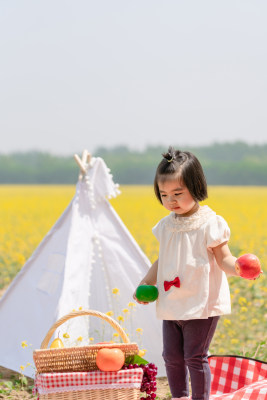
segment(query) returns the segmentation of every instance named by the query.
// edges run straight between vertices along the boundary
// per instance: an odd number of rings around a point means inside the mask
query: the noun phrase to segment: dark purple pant
[[[217,325],[219,317],[215,316],[207,319],[198,319],[182,321],[175,321],[163,320],[163,356],[165,363],[167,375],[172,397],[177,398],[185,396],[189,396],[189,374],[190,374],[192,393],[192,400],[208,400],[210,391],[211,375],[207,357],[209,347]]]

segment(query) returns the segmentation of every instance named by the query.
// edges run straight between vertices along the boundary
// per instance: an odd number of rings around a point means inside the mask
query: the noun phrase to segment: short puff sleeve
[[[152,232],[158,241],[160,241],[161,236],[162,232],[162,226],[163,228],[162,220],[160,221],[152,228]]]
[[[206,240],[207,248],[210,249],[214,247],[218,246],[223,243],[228,242],[230,237],[230,229],[227,223],[221,216],[217,215],[209,219],[206,228]]]

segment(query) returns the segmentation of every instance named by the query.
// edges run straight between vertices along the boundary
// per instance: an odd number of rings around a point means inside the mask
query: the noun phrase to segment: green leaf
[[[20,380],[21,385],[25,385],[25,387],[28,383],[28,379],[24,376],[22,376],[21,375]]]
[[[5,381],[4,383],[7,388],[11,390],[13,389],[13,385],[12,381]]]
[[[125,364],[129,365],[130,364],[135,364],[139,365],[143,364],[145,365],[149,363],[149,362],[138,355],[132,355],[134,356],[130,356],[126,358],[125,363]]]

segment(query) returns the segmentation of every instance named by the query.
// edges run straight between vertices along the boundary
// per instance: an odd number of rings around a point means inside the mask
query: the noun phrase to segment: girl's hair
[[[177,150],[170,146],[167,153],[162,154],[163,158],[157,168],[154,183],[154,190],[157,198],[162,203],[160,192],[159,193],[158,181],[164,181],[177,178],[177,180],[182,182],[188,189],[191,195],[195,201],[202,201],[208,197],[206,179],[202,167],[198,159],[190,152]]]

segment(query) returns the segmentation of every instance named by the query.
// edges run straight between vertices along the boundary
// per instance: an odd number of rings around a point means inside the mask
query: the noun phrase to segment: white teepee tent
[[[127,306],[132,301],[132,294],[149,267],[149,262],[106,198],[117,195],[118,187],[114,183],[107,167],[101,158],[88,158],[89,162],[81,161],[76,155],[76,159],[82,170],[73,200],[18,274],[0,301],[0,365],[18,372],[21,365],[32,364],[32,350],[39,348],[48,330],[60,318],[74,309],[82,308],[106,312],[112,310],[122,314],[128,322],[123,322],[130,335],[131,341],[136,342],[136,328],[143,328],[142,343],[138,345],[147,350],[145,358],[157,365],[159,369],[158,376],[165,376],[165,370],[161,355],[162,351],[161,324],[155,317],[155,303],[146,306],[136,305],[135,310],[126,315]],[[113,332],[111,327],[103,327],[103,322],[96,321],[96,317],[79,317],[72,320],[70,327],[59,327],[61,337],[65,330],[70,330],[70,340],[80,337],[88,343],[89,337],[95,336],[95,342],[102,340],[99,332],[110,329],[111,339]],[[34,376],[34,369],[29,367],[24,371],[26,376]],[[26,349],[21,346],[23,340],[32,346]],[[119,293],[112,294],[114,288],[119,289]],[[125,315],[121,310],[126,307]]]

